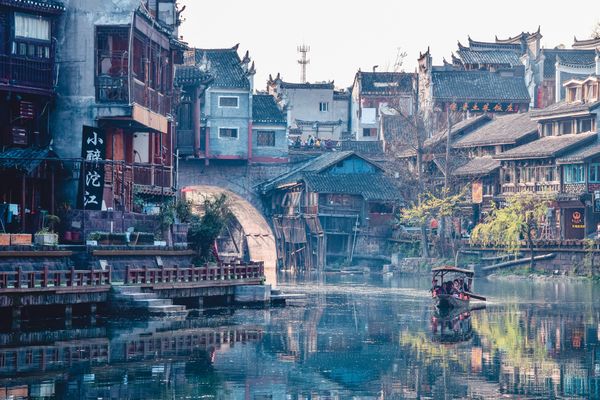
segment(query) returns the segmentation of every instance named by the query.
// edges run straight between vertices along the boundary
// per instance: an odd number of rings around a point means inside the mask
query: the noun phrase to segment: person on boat
[[[433,296],[435,296],[439,293],[441,288],[438,284],[437,278],[434,278],[432,281],[432,287],[431,291]]]

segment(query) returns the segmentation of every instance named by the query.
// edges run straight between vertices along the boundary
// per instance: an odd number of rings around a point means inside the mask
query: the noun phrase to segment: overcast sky
[[[350,86],[357,69],[371,70],[373,65],[379,65],[379,71],[393,71],[399,48],[407,53],[403,68],[407,71],[414,71],[419,53],[430,46],[435,64],[441,64],[443,56],[449,60],[451,52],[456,50],[458,41],[466,45],[468,36],[475,40],[493,41],[495,35],[504,38],[526,31],[534,32],[541,24],[542,45],[548,49],[564,43],[569,48],[575,35],[578,39],[588,38],[600,17],[600,2],[596,0],[557,0],[449,1],[363,0],[222,0],[218,1],[178,0],[187,7],[182,16],[186,19],[179,33],[194,47],[211,48],[230,47],[240,42],[240,56],[248,49],[256,65],[255,87],[260,90],[265,88],[268,75],[280,72],[285,81],[296,82],[300,80],[297,46],[304,43],[310,46],[307,78],[309,82],[334,80],[337,87]]]

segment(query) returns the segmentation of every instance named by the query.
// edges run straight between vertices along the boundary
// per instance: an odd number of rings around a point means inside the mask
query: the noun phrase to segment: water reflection
[[[195,316],[183,321],[114,322],[71,329],[32,329],[24,332],[0,334],[0,398],[98,398],[163,399],[186,398],[250,399],[345,399],[352,396],[363,399],[450,398],[600,398],[598,349],[600,314],[594,299],[598,296],[598,287],[589,283],[478,282],[478,290],[490,299],[486,308],[447,315],[435,314],[427,291],[428,279],[359,274],[339,276],[329,275],[283,281],[284,290],[306,293],[306,300],[289,306],[267,309],[227,309]]]

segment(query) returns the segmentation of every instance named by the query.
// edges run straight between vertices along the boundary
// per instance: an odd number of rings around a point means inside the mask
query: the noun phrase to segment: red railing
[[[192,267],[150,268],[146,267],[136,268],[126,266],[125,284],[150,284],[173,283],[190,283],[206,281],[229,280],[262,279],[264,276],[264,263],[260,262],[253,263],[231,264],[222,264],[214,266]]]
[[[171,98],[146,85],[142,82],[134,78],[133,81],[133,86],[132,101],[147,108],[152,111],[161,115],[165,115],[171,112]]]
[[[0,271],[0,293],[3,292],[21,289],[46,290],[55,290],[58,288],[87,287],[95,287],[110,286],[112,271],[110,267],[106,270],[49,270],[47,267],[40,271],[22,271],[20,267],[15,271]]]
[[[0,82],[4,82],[11,84],[40,88],[48,90],[52,89],[54,85],[53,68],[53,64],[51,60],[47,59],[40,59],[12,56],[14,55],[0,55]]]
[[[135,184],[162,187],[171,187],[171,181],[172,171],[170,166],[157,165],[153,164],[140,164],[136,163],[133,167],[133,178]]]

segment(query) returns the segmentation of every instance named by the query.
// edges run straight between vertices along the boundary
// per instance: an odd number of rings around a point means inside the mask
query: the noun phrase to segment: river
[[[39,398],[95,399],[385,399],[527,398],[536,399],[569,398],[600,398],[599,305],[600,286],[589,282],[476,281],[475,291],[489,297],[485,308],[473,303],[474,310],[441,318],[432,311],[427,284],[430,279],[377,274],[332,275],[304,279],[282,276],[280,286],[285,292],[306,293],[306,298],[284,307],[209,310],[191,315],[186,320],[118,321],[99,321],[93,326],[84,321],[75,321],[73,327],[29,326],[19,333],[9,332],[0,333],[0,399]]]

